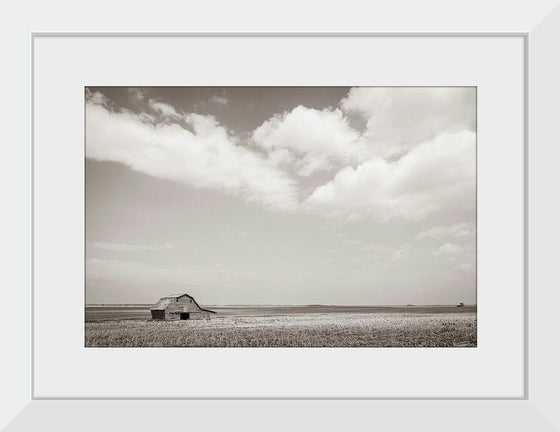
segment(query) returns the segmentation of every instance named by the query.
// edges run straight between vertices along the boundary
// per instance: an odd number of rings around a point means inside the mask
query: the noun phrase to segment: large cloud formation
[[[177,122],[153,123],[144,115],[125,111],[113,112],[96,96],[86,104],[86,156],[93,159],[119,162],[128,165],[133,169],[156,177],[184,182],[199,187],[208,188],[235,194],[268,207],[290,211],[295,208],[297,199],[296,184],[290,177],[260,155],[236,144],[236,139],[228,134],[227,130],[212,117],[195,114],[186,114],[181,118],[185,126]],[[167,118],[177,118],[180,114],[160,103],[152,103],[154,109]]]
[[[337,219],[356,220],[371,217],[383,222],[395,218],[420,219],[437,212],[453,209],[474,209],[475,201],[476,92],[474,88],[353,88],[340,102],[339,106],[320,110],[300,106],[267,119],[244,139],[236,136],[212,116],[188,113],[158,100],[149,100],[150,113],[113,109],[105,96],[98,92],[89,94],[86,106],[86,157],[119,162],[150,175],[236,195],[270,209],[293,212],[300,211]],[[330,180],[307,193],[301,181],[318,172],[330,174]],[[361,118],[362,127],[357,127],[351,120],[352,116]]]
[[[318,188],[306,199],[305,206],[313,211],[334,217],[347,217],[351,219],[360,219],[363,215],[370,214],[383,221],[396,217],[417,219],[444,208],[454,207],[469,208],[474,207],[475,189],[475,136],[473,132],[464,131],[454,134],[445,134],[416,146],[408,153],[397,161],[390,162],[382,158],[372,158],[354,168],[349,165],[338,172],[332,181]]]

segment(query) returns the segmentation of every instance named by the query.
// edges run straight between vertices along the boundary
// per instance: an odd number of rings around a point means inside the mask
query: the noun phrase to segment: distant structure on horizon
[[[181,294],[171,294],[165,297],[162,297],[150,310],[153,319],[166,320],[192,320],[209,319],[217,312],[201,308],[193,297],[185,293]]]

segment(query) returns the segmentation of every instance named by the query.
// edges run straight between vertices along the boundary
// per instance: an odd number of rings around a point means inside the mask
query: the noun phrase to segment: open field
[[[150,319],[149,306],[144,305],[86,306],[85,347],[476,347],[477,341],[476,306],[467,306],[460,308],[449,306],[389,306],[385,307],[325,306],[251,306],[207,307],[218,312],[215,319],[198,321],[154,321]]]

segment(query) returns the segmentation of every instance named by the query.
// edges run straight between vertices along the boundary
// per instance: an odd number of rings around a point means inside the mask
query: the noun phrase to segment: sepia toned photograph
[[[476,201],[477,87],[85,87],[85,347],[477,347]]]

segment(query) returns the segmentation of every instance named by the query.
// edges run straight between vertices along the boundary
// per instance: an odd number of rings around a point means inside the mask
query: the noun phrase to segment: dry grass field
[[[215,319],[201,321],[154,321],[149,318],[149,311],[146,307],[100,307],[86,308],[85,347],[476,347],[477,341],[476,306],[467,306],[463,308],[448,307],[345,307],[341,306],[277,307],[213,307],[218,313]]]

